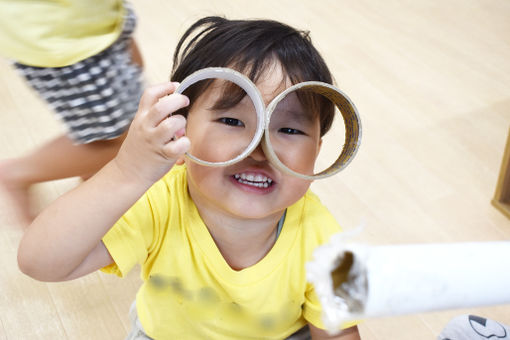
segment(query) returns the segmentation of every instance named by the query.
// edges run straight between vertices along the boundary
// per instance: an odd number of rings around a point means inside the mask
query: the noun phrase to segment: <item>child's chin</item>
[[[262,206],[257,204],[253,202],[254,203],[241,206],[232,207],[231,212],[238,217],[244,219],[263,219],[268,217],[274,214],[278,210],[273,207]],[[282,213],[284,209],[283,207]]]

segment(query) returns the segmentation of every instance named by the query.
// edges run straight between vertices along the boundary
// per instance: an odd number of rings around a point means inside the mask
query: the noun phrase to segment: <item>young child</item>
[[[245,127],[241,117],[249,97],[236,96],[219,80],[191,86],[183,95],[174,93],[178,83],[165,83],[148,88],[143,94],[138,111],[118,155],[90,179],[58,199],[40,214],[25,233],[19,248],[18,261],[22,271],[38,280],[51,281],[71,280],[100,269],[123,277],[136,263],[141,263],[143,283],[132,308],[133,329],[128,339],[298,339],[360,339],[356,326],[349,325],[336,336],[329,336],[322,328],[321,309],[312,285],[306,282],[305,263],[310,259],[312,251],[340,229],[333,217],[309,189],[310,181],[291,176],[272,167],[259,145],[244,161],[225,167],[208,167],[191,162],[184,154],[222,154],[212,146],[193,142],[210,123],[226,131]],[[266,103],[294,83],[310,80],[332,83],[330,72],[306,33],[274,21],[252,20],[232,21],[218,17],[208,17],[198,21],[184,33],[175,53],[172,80],[181,81],[196,70],[208,67],[229,67],[249,76],[259,89]],[[330,127],[334,113],[333,105],[319,97],[302,103],[296,95],[289,98],[285,107],[310,114],[309,119],[287,122],[276,130],[276,136],[290,141],[287,151],[292,156],[303,152],[302,146],[307,145],[311,151],[301,157],[284,159],[291,168],[311,173],[324,134]]]
[[[66,127],[66,133],[46,143],[24,156],[0,161],[0,189],[11,202],[24,227],[33,219],[33,212],[30,206],[29,191],[31,185],[46,181],[77,176],[88,178],[113,158],[118,151],[136,111],[142,92],[141,70],[142,61],[132,37],[136,23],[136,16],[128,3],[121,0],[86,0],[51,1],[39,0],[30,1],[0,0],[0,54],[12,61],[14,66],[41,98],[48,103]]]

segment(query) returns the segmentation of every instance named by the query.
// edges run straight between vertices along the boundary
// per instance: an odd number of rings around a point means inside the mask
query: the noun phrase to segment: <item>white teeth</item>
[[[243,173],[239,174],[235,174],[234,177],[238,182],[249,185],[261,188],[267,188],[273,181],[272,179],[265,176],[258,174],[254,175],[252,174],[248,174]]]

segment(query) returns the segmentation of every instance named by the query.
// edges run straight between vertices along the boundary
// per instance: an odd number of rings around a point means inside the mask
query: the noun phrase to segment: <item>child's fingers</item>
[[[190,146],[190,140],[185,136],[182,137],[176,140],[166,144],[163,148],[163,152],[167,159],[179,159],[179,157],[189,150]]]
[[[184,130],[186,125],[186,119],[181,115],[176,115],[167,118],[158,125],[154,131],[154,136],[156,140],[160,143],[165,144],[173,140],[173,139],[177,139],[183,135],[182,130]]]
[[[185,96],[181,94],[172,94],[160,99],[157,103],[153,105],[147,114],[147,122],[149,126],[156,127],[162,122],[166,120],[166,118],[174,112],[180,109],[189,105],[189,99]]]
[[[139,109],[141,111],[148,111],[152,106],[158,102],[160,98],[164,97],[173,93],[178,87],[178,83],[172,82],[164,82],[166,83],[157,84],[146,88],[140,100]]]

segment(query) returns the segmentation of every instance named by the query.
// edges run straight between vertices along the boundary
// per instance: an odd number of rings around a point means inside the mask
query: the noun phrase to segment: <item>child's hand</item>
[[[186,96],[173,93],[177,87],[178,83],[164,83],[147,88],[142,96],[137,113],[129,129],[127,136],[114,160],[121,171],[128,176],[128,180],[141,181],[149,186],[166,174],[176,162],[190,148],[190,140],[184,136],[186,120],[182,115],[171,116],[171,114],[179,109],[189,105],[189,100]]]

